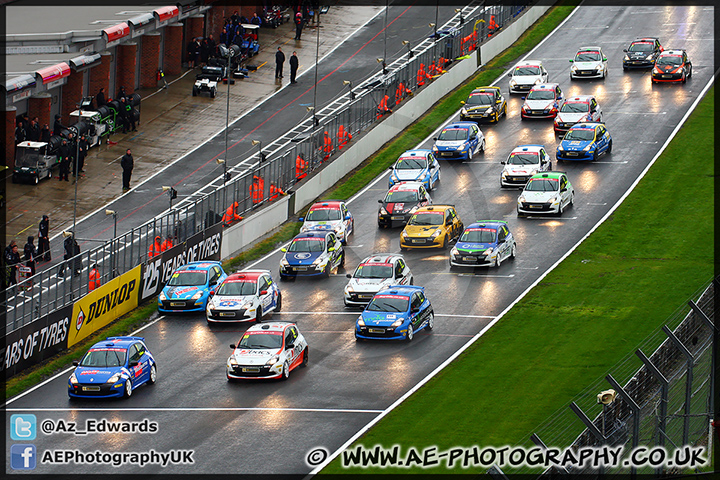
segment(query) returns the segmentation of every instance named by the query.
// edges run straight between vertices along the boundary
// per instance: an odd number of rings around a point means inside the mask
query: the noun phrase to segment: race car
[[[509,93],[518,92],[528,92],[533,86],[548,82],[548,73],[545,69],[541,61],[537,60],[528,60],[517,63],[508,75],[509,79]]]
[[[432,200],[424,185],[418,182],[401,182],[390,188],[383,200],[377,200],[380,205],[378,212],[378,224],[379,228],[392,227],[399,225],[405,225],[409,219],[420,207],[432,204]]]
[[[485,147],[485,139],[483,134],[475,122],[458,122],[446,126],[441,132],[438,137],[433,138],[434,143],[432,150],[436,157],[450,160],[452,159],[471,160],[474,155],[479,152],[484,151]]]
[[[521,145],[513,149],[506,161],[502,161],[501,164],[505,165],[501,173],[500,182],[500,187],[523,187],[531,176],[542,171],[548,171],[552,169],[552,163],[549,155],[546,151],[543,145]]]
[[[607,74],[607,58],[599,46],[586,46],[579,49],[576,54],[574,59],[568,60],[573,64],[570,69],[570,79],[573,80],[579,78],[605,78]]]
[[[460,121],[481,121],[486,120],[497,123],[501,114],[507,116],[507,103],[503,95],[501,94],[500,87],[488,86],[475,88],[470,94],[466,101],[460,101],[463,106],[460,112]]]
[[[278,379],[287,380],[291,371],[300,366],[307,366],[309,358],[309,350],[307,342],[295,323],[285,322],[273,322],[253,325],[245,331],[237,345],[231,344],[233,351],[226,364],[226,375],[229,382],[239,379]]]
[[[433,205],[419,208],[410,219],[400,235],[400,246],[401,250],[412,248],[447,248],[450,241],[459,237],[463,230],[463,225],[453,205]]]
[[[585,122],[602,122],[602,111],[596,99],[593,95],[581,95],[573,97],[567,98],[560,108],[560,109],[554,120],[554,131],[558,134],[565,132],[575,124]]]
[[[345,306],[362,306],[368,303],[377,292],[393,284],[412,285],[414,281],[413,276],[402,255],[396,254],[381,254],[372,255],[363,259],[353,273],[345,275],[350,279],[344,290],[344,300]]]
[[[303,222],[300,232],[304,232],[314,230],[331,230],[340,238],[343,244],[347,244],[348,236],[354,234],[354,219],[345,202],[340,200],[326,200],[312,205],[305,217],[300,217],[298,221]]]
[[[680,82],[685,83],[687,79],[692,76],[692,64],[687,55],[685,50],[676,49],[674,50],[667,50],[660,54],[657,59],[651,73],[651,80],[652,84],[666,82]]]
[[[516,242],[505,221],[495,220],[482,220],[466,227],[457,244],[451,250],[449,261],[451,270],[454,267],[500,266],[501,262],[507,258],[514,259],[516,254]]]
[[[154,384],[157,379],[157,369],[156,362],[146,345],[143,337],[129,336],[109,337],[93,345],[79,362],[73,361],[75,368],[68,380],[68,394],[70,398],[94,397],[92,398],[130,397],[135,389],[144,384]]]
[[[425,295],[424,287],[416,286],[393,285],[378,292],[367,305],[356,321],[355,336],[357,341],[368,339],[381,339],[385,340],[404,339],[408,341],[412,341],[416,333],[423,329],[432,330],[434,326],[434,313],[431,303]]]
[[[556,157],[558,162],[565,160],[597,160],[598,156],[604,153],[610,154],[612,150],[612,138],[603,123],[593,122],[595,123],[585,122],[576,124],[569,129],[562,139],[561,143],[557,146]]]
[[[211,98],[215,98],[217,91],[217,85],[222,79],[222,67],[204,66],[200,74],[196,75],[196,80],[193,86],[192,92],[192,96],[196,96],[202,93],[209,93]]]
[[[162,313],[205,312],[209,297],[213,295],[218,284],[223,282],[227,276],[219,261],[198,261],[189,263],[178,268],[173,272],[169,280],[158,296],[158,311]]]
[[[517,205],[517,213],[519,217],[525,216],[529,214],[555,214],[560,217],[566,207],[574,204],[574,190],[565,172],[555,172],[551,171],[537,174],[530,178],[524,189],[518,198]]]
[[[315,230],[298,234],[287,247],[280,249],[284,254],[280,261],[279,271],[281,281],[299,276],[321,276],[329,277],[331,271],[335,268],[344,266],[345,260],[344,249],[342,243],[334,232],[326,230]]]
[[[392,172],[388,181],[388,188],[392,188],[396,183],[410,181],[423,183],[428,191],[433,190],[435,186],[440,180],[440,166],[437,160],[431,151],[426,149],[405,151],[390,169]]]
[[[521,119],[532,118],[553,118],[557,115],[563,96],[558,83],[546,83],[533,86],[527,96],[521,98],[525,101],[521,108]]]
[[[648,68],[653,66],[658,56],[664,50],[658,38],[652,37],[645,37],[641,38],[637,38],[628,48],[623,50],[626,54],[623,58],[623,70],[630,68]]]
[[[246,270],[230,275],[219,285],[215,293],[208,302],[206,310],[207,323],[249,321],[254,320],[259,323],[266,314],[273,312],[280,312],[282,304],[282,295],[277,285],[273,280],[269,270]]]

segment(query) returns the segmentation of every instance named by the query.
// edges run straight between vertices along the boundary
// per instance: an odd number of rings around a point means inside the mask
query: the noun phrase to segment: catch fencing
[[[686,306],[679,309],[636,350],[612,369],[612,373],[587,388],[574,399],[569,408],[561,409],[535,431],[523,445],[528,448],[537,447],[552,447],[564,449],[567,444],[574,451],[582,447],[624,446],[624,456],[636,447],[663,447],[672,450],[688,445],[705,445],[711,434],[710,423],[713,419],[714,375],[713,343],[714,333],[714,294],[719,282],[715,279],[696,293]],[[587,465],[580,467],[550,468],[541,472],[536,468],[525,466],[514,471],[506,470],[505,474],[538,474],[538,480],[565,473],[590,475],[626,473],[663,475],[683,472],[667,466],[617,466],[602,468]],[[605,398],[606,402],[602,404],[598,394],[615,389],[615,398],[610,392]],[[648,357],[644,352],[652,352]]]
[[[96,264],[103,282],[148,261],[151,256],[149,250],[157,235],[163,241],[170,234],[175,244],[184,242],[193,235],[221,222],[228,208],[237,202],[234,213],[244,216],[281,196],[304,178],[328,162],[332,162],[354,137],[370,129],[406,99],[428,84],[445,69],[452,68],[457,58],[471,53],[492,35],[498,32],[528,7],[528,2],[480,7],[480,1],[467,6],[445,25],[414,47],[408,46],[408,51],[386,67],[386,71],[350,88],[344,96],[340,107],[318,112],[306,131],[296,136],[287,149],[277,150],[266,157],[261,149],[244,162],[252,166],[202,198],[185,200],[174,206],[168,190],[169,210],[145,223],[77,256],[61,266],[42,271],[6,290],[6,334],[76,301],[88,292],[90,266]],[[464,19],[463,12],[467,10],[477,13]]]

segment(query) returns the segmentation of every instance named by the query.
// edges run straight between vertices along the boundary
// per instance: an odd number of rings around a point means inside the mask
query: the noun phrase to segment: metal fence
[[[714,293],[719,281],[716,279],[696,293],[686,306],[680,308],[636,350],[612,369],[612,373],[587,388],[574,399],[569,408],[562,408],[536,430],[523,445],[528,448],[537,446],[563,448],[567,445],[576,452],[579,447],[610,446],[624,446],[625,455],[636,446],[675,448],[687,445],[704,444],[710,433],[710,422],[713,418],[714,364],[712,343],[714,335]],[[659,467],[632,468],[619,466],[604,470],[587,466],[560,470],[554,467],[543,471],[525,466],[514,471],[508,470],[502,473],[524,474],[537,473],[538,479],[564,473],[596,475],[602,473],[677,474]],[[601,404],[597,394],[614,389],[617,396],[607,404]],[[648,357],[644,352],[653,352]]]
[[[148,260],[149,250],[156,236],[173,235],[176,244],[220,221],[228,207],[237,202],[237,214],[245,215],[277,198],[308,174],[334,159],[354,136],[368,130],[407,98],[428,84],[445,69],[451,68],[459,56],[469,54],[528,7],[527,2],[510,5],[479,6],[480,2],[466,7],[445,25],[387,66],[387,71],[363,81],[346,93],[340,103],[336,102],[320,111],[304,132],[296,136],[288,148],[262,159],[259,151],[245,161],[253,166],[199,199],[186,199],[155,218],[80,255],[79,274],[75,274],[77,257],[70,260],[72,265],[64,265],[43,271],[6,290],[6,334],[80,298],[88,292],[89,266],[96,263],[103,282],[127,271]],[[463,11],[478,12],[467,18],[463,18]]]

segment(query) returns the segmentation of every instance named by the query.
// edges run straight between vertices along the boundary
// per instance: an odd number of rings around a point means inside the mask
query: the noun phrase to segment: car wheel
[[[510,258],[514,260],[516,257],[516,245],[514,242],[511,249]]]
[[[329,278],[330,274],[330,262],[328,262],[323,273],[326,278]]]
[[[429,317],[427,325],[427,330],[433,330],[434,324],[434,314],[432,311],[429,315]]]
[[[494,123],[498,123],[499,121],[500,113],[498,110],[495,114],[495,116]]]
[[[193,97],[197,96],[198,92],[196,88],[193,88],[192,91],[192,95]]]
[[[443,241],[442,248],[443,250],[447,249],[448,243],[448,235],[446,234]]]
[[[503,114],[506,118],[507,114],[507,104],[505,104],[504,107],[503,112]]]
[[[262,309],[262,305],[258,305],[258,306],[256,310],[256,323],[261,323],[263,318]]]
[[[211,98],[215,98],[216,94],[215,90],[211,90],[210,92],[210,96]]]
[[[499,252],[498,253],[496,256],[495,263],[495,268],[499,268],[501,264],[502,261]]]
[[[289,366],[287,361],[285,361],[283,365],[281,380],[286,381],[289,377]]]
[[[485,151],[486,144],[486,140],[483,138],[482,144],[480,148],[479,147],[479,152],[484,153]]]
[[[525,217],[525,214],[520,212],[519,209],[516,209],[517,214],[518,218]]]
[[[361,338],[356,335],[355,334],[355,338],[356,342],[360,342],[364,340],[364,339]]]
[[[123,397],[125,398],[129,398],[132,394],[132,383],[130,379],[127,379],[125,383],[124,389],[124,393]]]
[[[276,305],[274,311],[276,312],[280,312],[282,307],[282,294],[278,292],[278,296],[276,301]]]
[[[345,265],[345,253],[343,252],[341,256],[341,260],[339,264],[339,267],[344,267]]]
[[[406,339],[409,343],[410,342],[413,340],[414,336],[414,331],[412,323],[411,322],[408,326],[406,337]]]
[[[548,171],[552,171],[552,162],[550,162],[548,166]]]
[[[683,71],[682,82],[684,84],[685,84],[687,79],[686,76],[686,75]]]
[[[151,367],[148,382],[151,385],[156,383],[157,376],[157,372],[156,365],[153,364]]]
[[[33,182],[36,186],[39,182],[39,178],[37,175],[33,177]]]
[[[302,367],[307,367],[309,360],[309,347],[306,346],[305,351],[304,349],[303,356]]]
[[[593,154],[592,161],[596,161],[598,157],[598,149],[597,146]]]
[[[411,277],[410,281],[409,282],[410,285],[414,285],[414,278]]]
[[[403,251],[403,252],[407,250],[407,248],[401,245],[400,246],[400,250]]]
[[[569,206],[573,206],[574,204],[574,190],[571,194],[569,204]]]
[[[48,170],[47,174],[45,178],[47,179],[51,179],[52,177],[52,169],[48,169]]]
[[[689,68],[687,77],[688,79],[692,78],[692,66],[689,67],[691,68]]]
[[[561,216],[564,210],[562,200],[562,198],[559,203],[557,215],[559,217]]]
[[[610,142],[608,144],[607,152],[609,155],[612,151],[612,140],[610,140]]]

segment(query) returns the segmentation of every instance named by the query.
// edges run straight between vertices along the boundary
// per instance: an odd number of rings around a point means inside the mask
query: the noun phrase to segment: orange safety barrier
[[[237,209],[239,208],[239,204],[236,200],[228,207],[222,218],[223,225],[227,227],[236,221],[240,221],[244,218],[238,214]]]
[[[161,238],[160,236],[156,236],[154,240],[154,243],[150,245],[148,252],[148,258],[151,258],[158,255],[162,252],[161,243]]]
[[[253,182],[249,188],[253,204],[257,204],[261,203],[263,199],[264,189],[264,181],[261,177],[253,176]]]
[[[338,149],[341,150],[351,139],[352,141],[352,136],[349,131],[345,130],[344,126],[340,125],[338,129],[338,136],[337,134],[338,142]]]
[[[277,199],[280,195],[284,195],[285,193],[282,189],[271,183],[269,190],[269,201],[271,201]]]
[[[380,104],[378,106],[377,116],[376,116],[378,119],[384,115],[388,113],[392,113],[392,110],[388,109],[387,102],[389,98],[388,94],[384,96],[381,100]]]
[[[296,179],[299,180],[307,176],[307,170],[309,162],[305,160],[302,156],[302,154],[298,154],[296,158],[296,169],[295,171]]]

